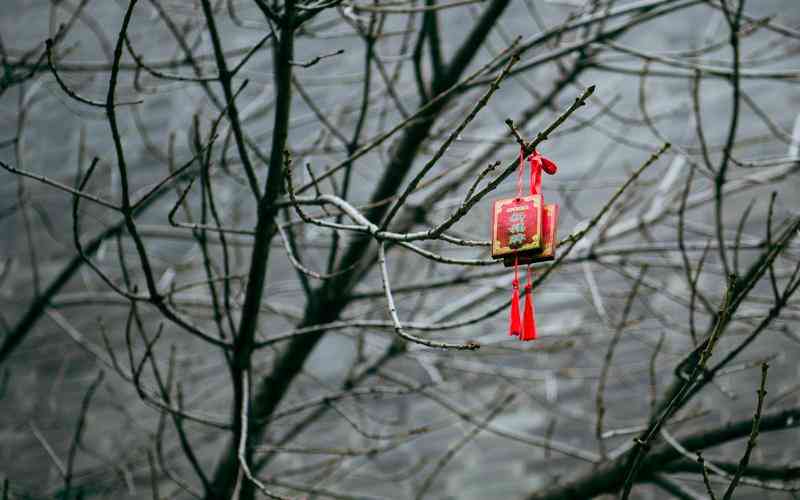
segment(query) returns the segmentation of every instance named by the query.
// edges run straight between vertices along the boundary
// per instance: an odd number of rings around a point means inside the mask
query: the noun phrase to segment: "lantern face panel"
[[[542,243],[541,250],[521,253],[518,256],[504,257],[504,267],[512,267],[516,262],[521,265],[554,260],[555,256],[555,250],[558,243],[557,234],[559,211],[559,204],[547,204],[543,206],[542,215],[542,221],[541,225]]]
[[[500,258],[516,254],[521,252],[538,251],[542,248],[542,196],[538,194],[515,198],[500,199],[493,202],[492,233],[492,258]]]

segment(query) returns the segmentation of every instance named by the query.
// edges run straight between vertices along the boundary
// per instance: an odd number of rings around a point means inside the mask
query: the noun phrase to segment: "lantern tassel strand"
[[[515,278],[512,283],[513,288],[511,305],[509,327],[509,336],[521,336],[523,333],[523,329],[520,316],[519,281]]]
[[[514,271],[514,278],[512,282],[512,296],[510,316],[509,327],[509,335],[521,337],[523,333],[523,327],[521,323],[519,297],[519,285],[518,258],[515,258]]]
[[[523,332],[521,338],[524,341],[531,341],[537,339],[537,333],[533,300],[532,295],[531,272],[529,266],[528,271],[528,278],[525,287],[525,300],[524,311]]]

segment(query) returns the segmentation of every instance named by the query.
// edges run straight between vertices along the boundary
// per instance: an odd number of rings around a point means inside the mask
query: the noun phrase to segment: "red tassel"
[[[525,287],[525,303],[524,310],[523,333],[520,340],[527,341],[531,341],[537,339],[537,333],[532,295],[532,287],[530,277],[530,267],[528,270],[528,281]]]
[[[515,278],[512,282],[513,292],[511,304],[509,334],[511,336],[518,336],[522,335],[523,331],[520,318],[519,291],[519,281]]]

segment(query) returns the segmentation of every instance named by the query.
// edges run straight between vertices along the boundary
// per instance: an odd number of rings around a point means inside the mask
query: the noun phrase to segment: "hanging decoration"
[[[514,266],[514,278],[512,282],[512,296],[509,326],[509,335],[518,337],[524,341],[534,340],[537,336],[534,305],[532,295],[532,272],[530,264],[554,259],[557,240],[557,227],[559,208],[558,204],[545,204],[541,190],[542,178],[542,171],[554,176],[558,166],[550,159],[540,154],[535,150],[525,158],[524,150],[520,148],[516,197],[494,200],[492,210],[492,258],[502,259],[506,267]],[[520,290],[519,265],[527,265],[524,308],[521,315],[520,306]],[[530,168],[529,183],[529,194],[523,197],[523,181],[526,159]]]

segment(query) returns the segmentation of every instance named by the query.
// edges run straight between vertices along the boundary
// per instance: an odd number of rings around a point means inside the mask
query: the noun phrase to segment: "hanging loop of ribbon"
[[[542,169],[549,175],[554,175],[558,168],[555,162],[535,150],[527,156],[530,169],[530,176],[529,180],[530,194],[541,194],[542,174]],[[520,146],[519,159],[519,163],[517,179],[517,198],[522,198],[524,161],[525,160],[524,149]]]

